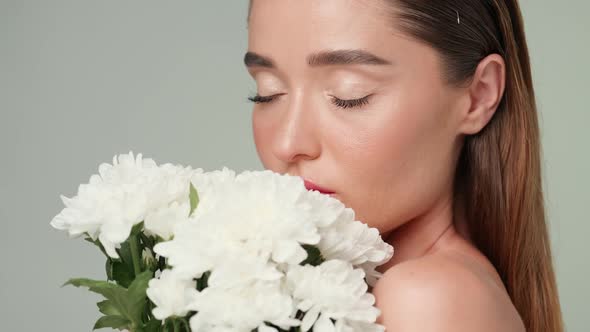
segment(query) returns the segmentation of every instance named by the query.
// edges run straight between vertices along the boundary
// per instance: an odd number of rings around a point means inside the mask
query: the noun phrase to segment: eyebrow
[[[352,50],[344,50],[324,51],[312,54],[307,57],[307,65],[314,67],[332,65],[391,65],[391,62],[366,51],[358,49]],[[276,64],[271,58],[252,52],[247,52],[244,57],[244,64],[248,67],[253,67],[276,68]]]

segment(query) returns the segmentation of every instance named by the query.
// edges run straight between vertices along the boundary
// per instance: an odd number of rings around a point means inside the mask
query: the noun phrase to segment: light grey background
[[[246,1],[90,1],[74,0],[36,1],[0,0],[0,218],[0,331],[89,331],[98,315],[95,304],[100,299],[84,289],[58,287],[69,277],[103,278],[103,256],[83,240],[68,240],[65,234],[52,229],[48,222],[64,207],[58,195],[74,196],[79,183],[85,183],[101,162],[110,162],[114,154],[139,151],[159,162],[173,162],[211,170],[226,166],[239,170],[262,169],[253,143],[250,120],[251,105],[245,99],[256,89],[241,61],[247,48]],[[547,205],[561,300],[568,331],[589,331],[590,310],[586,301],[590,299],[590,269],[587,246],[590,229],[586,208],[590,202],[590,118],[587,107],[590,49],[588,16],[590,3],[586,1],[523,0],[521,4],[525,21],[541,118]]]

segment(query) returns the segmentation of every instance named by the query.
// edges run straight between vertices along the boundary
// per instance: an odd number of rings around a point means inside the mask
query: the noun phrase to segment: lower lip
[[[315,188],[315,186],[307,181],[308,180],[304,180],[306,189],[311,190],[315,190],[323,194],[331,196],[335,194],[334,192],[326,192]]]

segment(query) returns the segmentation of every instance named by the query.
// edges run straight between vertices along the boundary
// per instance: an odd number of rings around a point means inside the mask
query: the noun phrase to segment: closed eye
[[[344,109],[361,107],[369,103],[369,97],[373,94],[371,94],[364,97],[356,99],[342,99],[332,96],[332,103],[336,106]],[[273,95],[269,96],[261,96],[257,94],[248,98],[248,100],[255,103],[269,103],[273,101],[282,94]]]
[[[268,103],[272,101],[280,95],[262,96],[261,96],[257,94],[255,95],[247,98],[252,102],[257,103]]]
[[[346,100],[340,99],[334,96],[332,96],[332,103],[337,106],[344,109],[351,108],[362,107],[363,105],[367,105],[369,102],[369,97],[372,95],[367,95],[367,96],[357,99],[352,99]]]

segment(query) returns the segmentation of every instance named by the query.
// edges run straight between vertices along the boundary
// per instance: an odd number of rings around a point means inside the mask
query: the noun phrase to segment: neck
[[[426,213],[405,223],[397,228],[382,235],[383,239],[388,243],[394,247],[394,256],[386,263],[378,267],[377,271],[384,273],[388,269],[393,266],[404,261],[421,257],[437,250],[451,240],[458,234],[454,224],[453,203],[452,195],[449,196],[442,200]],[[458,228],[461,233],[464,229],[462,222]]]

